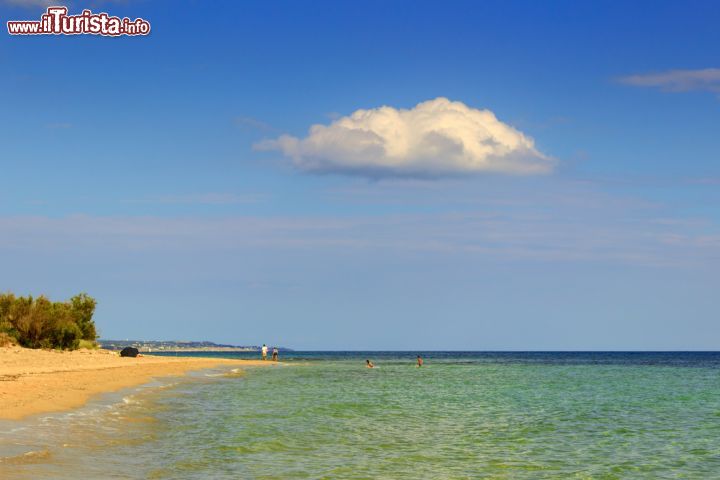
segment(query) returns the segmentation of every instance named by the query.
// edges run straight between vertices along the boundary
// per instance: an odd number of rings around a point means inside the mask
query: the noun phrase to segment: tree
[[[86,293],[81,293],[71,298],[70,303],[72,308],[72,312],[76,323],[80,330],[82,335],[81,339],[96,341],[97,335],[95,324],[92,318],[97,304],[96,300],[91,297]]]

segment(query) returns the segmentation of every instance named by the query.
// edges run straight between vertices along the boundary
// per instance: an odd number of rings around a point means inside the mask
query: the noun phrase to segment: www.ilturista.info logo
[[[39,21],[7,21],[8,33],[12,35],[70,35],[87,34],[109,36],[122,36],[149,35],[151,28],[150,23],[142,18],[133,19],[110,16],[106,13],[93,13],[86,8],[80,15],[67,15],[68,11],[67,7],[61,6],[53,6],[48,8]]]

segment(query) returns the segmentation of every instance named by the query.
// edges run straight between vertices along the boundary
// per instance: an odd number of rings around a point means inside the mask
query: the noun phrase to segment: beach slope
[[[54,351],[28,349],[17,347],[1,347],[0,352],[0,419],[20,419],[29,415],[67,410],[79,407],[86,403],[92,396],[146,383],[157,377],[181,375],[189,371],[216,367],[222,365],[246,366],[253,365],[267,365],[271,362],[211,358],[144,356],[136,358],[120,358],[118,353],[105,350]]]

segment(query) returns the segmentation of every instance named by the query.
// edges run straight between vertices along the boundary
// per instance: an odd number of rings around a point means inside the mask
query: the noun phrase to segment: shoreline
[[[20,420],[33,415],[66,411],[81,407],[96,395],[113,392],[147,383],[158,377],[181,376],[193,371],[217,367],[222,365],[245,366],[267,366],[272,364],[268,361],[198,357],[178,357],[145,355],[136,358],[120,357],[117,353],[106,350],[87,350],[65,351],[27,349],[20,347],[1,347],[0,352],[0,420]]]

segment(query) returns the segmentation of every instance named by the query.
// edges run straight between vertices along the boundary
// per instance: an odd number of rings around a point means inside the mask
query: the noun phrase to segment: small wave
[[[170,383],[169,383],[157,386],[156,388],[162,390],[175,387],[176,386],[180,384],[180,382],[172,382]]]
[[[123,397],[122,400],[125,405],[133,405],[141,403],[141,402],[134,397],[134,395],[128,395],[130,396]]]
[[[18,455],[6,457],[0,457],[0,464],[13,465],[19,465],[36,463],[40,463],[50,458],[52,453],[46,449],[42,450],[25,452],[25,453]]]
[[[242,376],[244,375],[244,371],[239,368],[234,368],[229,371],[217,373],[206,373],[204,377],[219,377],[230,378]]]

